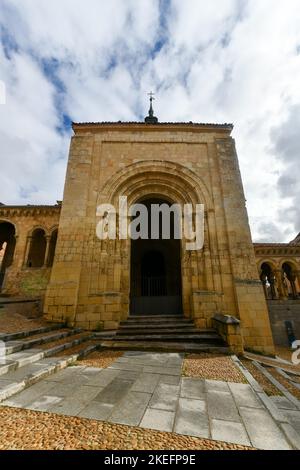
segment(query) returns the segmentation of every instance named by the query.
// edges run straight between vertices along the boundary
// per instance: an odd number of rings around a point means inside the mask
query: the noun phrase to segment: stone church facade
[[[273,338],[266,298],[272,300],[297,299],[300,291],[300,241],[295,239],[294,244],[281,246],[282,252],[277,256],[277,246],[252,244],[242,183],[231,125],[180,123],[160,123],[151,121],[143,123],[95,123],[73,124],[74,135],[71,142],[63,202],[53,206],[28,206],[22,207],[0,206],[0,251],[2,293],[14,295],[39,295],[44,299],[43,306],[46,319],[53,322],[66,321],[70,324],[89,329],[114,329],[131,314],[180,313],[193,320],[198,329],[215,327],[235,352],[240,352],[244,348],[270,354],[274,353]],[[111,204],[118,209],[120,196],[127,196],[128,204],[157,202],[171,204],[203,204],[205,209],[204,246],[201,250],[186,251],[185,240],[147,240],[113,239],[101,240],[96,236],[97,208],[100,204]]]

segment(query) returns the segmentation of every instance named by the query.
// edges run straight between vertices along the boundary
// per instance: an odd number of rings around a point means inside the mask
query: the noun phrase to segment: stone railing
[[[243,354],[244,349],[243,348],[243,340],[240,325],[240,320],[230,315],[216,314],[212,319],[212,324],[219,334],[228,345],[234,354],[238,354],[239,355]]]

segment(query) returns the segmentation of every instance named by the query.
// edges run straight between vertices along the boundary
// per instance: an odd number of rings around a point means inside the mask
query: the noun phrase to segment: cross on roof
[[[147,94],[150,96],[150,100],[151,102],[156,99],[154,97],[155,95],[156,94],[151,91],[151,92]]]

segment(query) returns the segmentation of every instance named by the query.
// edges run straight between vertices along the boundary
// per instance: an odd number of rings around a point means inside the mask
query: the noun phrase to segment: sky
[[[0,0],[0,202],[7,204],[52,204],[62,199],[72,122],[143,120],[149,108],[147,93],[151,90],[157,94],[153,109],[160,121],[189,121],[235,124],[233,135],[236,142],[253,239],[258,242],[289,242],[300,232],[300,0],[50,0]],[[5,89],[5,104],[1,104],[1,92]]]

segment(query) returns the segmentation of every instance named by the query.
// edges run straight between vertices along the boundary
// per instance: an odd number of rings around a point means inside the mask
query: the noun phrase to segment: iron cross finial
[[[147,94],[150,96],[150,102],[151,102],[156,99],[154,97],[155,95],[156,94],[151,91],[151,92]]]
[[[149,115],[145,118],[145,122],[148,123],[157,123],[158,121],[158,120],[154,115],[153,107],[152,104],[153,100],[155,100],[154,96],[155,94],[151,91],[152,92],[148,93],[148,96],[150,96],[150,108],[148,114]]]

